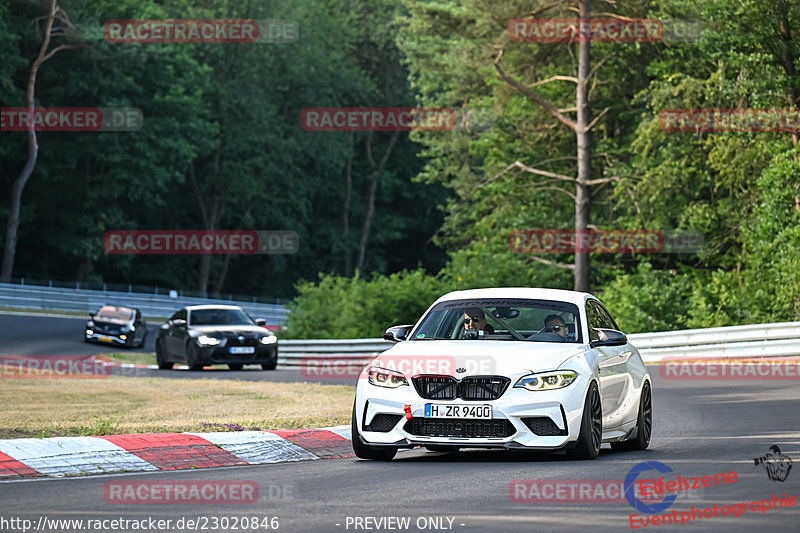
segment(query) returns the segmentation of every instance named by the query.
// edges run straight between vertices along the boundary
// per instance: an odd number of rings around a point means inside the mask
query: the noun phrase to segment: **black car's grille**
[[[533,417],[529,418],[522,418],[521,421],[535,434],[539,436],[562,436],[567,435],[566,429],[563,430],[558,428],[554,421],[549,417]]]
[[[402,415],[385,414],[377,414],[372,420],[369,425],[364,426],[365,431],[381,432],[385,433],[391,431],[397,424],[402,417]]]
[[[101,333],[105,333],[115,335],[119,334],[122,326],[117,324],[97,322],[94,322],[94,328],[91,328],[96,332]]]
[[[495,419],[491,420],[479,419],[464,419],[460,420],[413,418],[405,424],[404,429],[409,433],[416,436],[441,437],[482,438],[503,438],[513,435],[515,431],[514,426],[507,419]]]
[[[448,400],[455,399],[457,395],[457,382],[454,378],[448,377],[422,376],[412,378],[413,383],[417,392],[422,398],[436,400]]]
[[[460,381],[452,377],[430,376],[419,376],[411,379],[418,394],[424,399],[437,400],[450,400],[458,398],[470,401],[494,400],[502,396],[510,382],[509,378],[498,376],[476,377],[467,377]]]

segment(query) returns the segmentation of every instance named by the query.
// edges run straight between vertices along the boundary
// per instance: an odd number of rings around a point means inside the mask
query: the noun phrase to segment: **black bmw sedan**
[[[90,314],[90,319],[85,323],[84,341],[128,347],[144,347],[147,335],[147,326],[139,309],[110,305],[103,305],[94,313]]]
[[[224,305],[199,305],[184,307],[173,314],[167,322],[160,327],[156,343],[156,358],[159,369],[171,369],[175,363],[187,364],[191,370],[202,370],[204,366],[214,364],[225,364],[232,370],[240,370],[244,364],[260,364],[265,371],[275,369],[277,364],[277,338],[273,333],[261,327],[266,322],[262,319],[252,320],[241,307]]]

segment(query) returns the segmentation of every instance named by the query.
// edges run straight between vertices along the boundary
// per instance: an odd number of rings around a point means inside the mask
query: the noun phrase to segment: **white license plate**
[[[230,347],[229,349],[229,353],[234,354],[251,354],[255,352],[255,348],[253,347]]]
[[[492,419],[492,409],[491,405],[477,405],[455,404],[425,404],[425,418],[453,418],[458,419],[462,418],[467,419]]]

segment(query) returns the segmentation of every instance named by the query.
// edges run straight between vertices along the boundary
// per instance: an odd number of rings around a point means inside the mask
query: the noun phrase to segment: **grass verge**
[[[254,382],[202,379],[130,378],[112,376],[104,379],[3,379],[0,389],[0,438],[107,435],[112,434],[172,432],[201,432],[252,429],[292,429],[349,424],[354,392],[354,387],[299,383]]]

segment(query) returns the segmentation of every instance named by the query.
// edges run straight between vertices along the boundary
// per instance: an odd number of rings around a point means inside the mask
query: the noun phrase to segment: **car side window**
[[[618,326],[604,306],[598,302],[593,302],[597,309],[597,311],[600,316],[601,321],[605,324],[604,328],[609,329],[619,330]]]
[[[586,309],[587,321],[589,329],[588,333],[590,341],[599,339],[599,335],[595,330],[595,328],[604,328],[603,322],[594,302],[590,300],[586,302]]]

